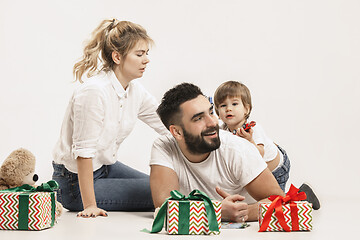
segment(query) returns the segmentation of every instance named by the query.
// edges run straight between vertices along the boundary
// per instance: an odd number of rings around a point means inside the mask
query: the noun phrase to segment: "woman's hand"
[[[108,215],[106,211],[97,207],[98,206],[89,206],[82,211],[77,214],[77,217],[82,217],[87,218],[91,217],[94,218],[98,216],[103,216],[107,217]]]

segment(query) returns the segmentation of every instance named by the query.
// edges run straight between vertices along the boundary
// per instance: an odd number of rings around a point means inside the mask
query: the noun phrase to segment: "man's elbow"
[[[280,187],[278,183],[270,171],[266,168],[263,172],[259,174],[256,178],[245,187],[246,189],[253,198],[258,201],[269,197],[272,195],[278,195],[285,196],[285,194]]]

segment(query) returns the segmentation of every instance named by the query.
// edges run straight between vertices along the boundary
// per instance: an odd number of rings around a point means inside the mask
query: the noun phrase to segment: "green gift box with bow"
[[[52,179],[51,181],[44,183],[36,188],[26,184],[19,187],[3,190],[0,191],[0,229],[9,230],[41,230],[54,226],[55,220],[56,196],[54,192],[58,187],[58,183]]]
[[[161,232],[165,221],[166,225],[166,229],[169,234],[178,234],[182,235],[193,234],[197,235],[204,234],[219,234],[221,226],[221,202],[212,200],[204,193],[198,190],[193,191],[186,197],[175,189],[171,193],[171,197],[166,200],[161,207],[154,221],[151,233]]]

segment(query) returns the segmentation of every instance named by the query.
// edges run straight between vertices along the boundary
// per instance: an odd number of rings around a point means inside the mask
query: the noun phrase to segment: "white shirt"
[[[155,98],[148,93],[142,85],[136,80],[131,81],[125,91],[112,70],[108,73],[101,73],[89,79],[78,87],[74,92],[67,109],[62,125],[60,137],[53,151],[54,162],[60,164],[64,164],[67,169],[72,172],[77,173],[77,157],[92,158],[94,171],[98,169],[103,165],[109,165],[115,163],[117,159],[117,152],[121,143],[131,132],[135,124],[137,117],[162,135],[168,133],[168,131],[161,121],[156,112],[158,104]]]
[[[253,134],[252,136],[254,141],[256,145],[260,144],[264,145],[264,154],[263,159],[266,163],[275,159],[278,153],[279,153],[280,159],[278,166],[272,171],[274,171],[280,166],[282,165],[283,161],[283,155],[273,141],[273,140],[268,137],[265,132],[261,125],[257,122],[255,126],[251,129],[253,129]],[[221,125],[222,126],[221,128],[225,130],[229,130],[225,123]]]
[[[257,123],[253,128],[253,139],[256,144],[263,144],[264,146],[264,154],[263,158],[265,162],[268,162],[274,160],[277,155],[279,151],[279,150],[275,144],[274,144],[273,140],[268,137],[265,132],[261,125]],[[280,155],[282,155],[281,152]]]
[[[182,153],[174,137],[168,134],[160,137],[154,142],[151,155],[150,165],[159,165],[167,167],[175,171],[178,177],[180,188],[180,192],[187,195],[194,189],[198,189],[206,193],[211,199],[223,200],[216,192],[215,187],[218,186],[230,194],[241,194],[245,191],[244,187],[258,176],[267,166],[255,146],[246,140],[233,135],[232,133],[220,130],[220,137],[221,143],[219,148],[211,152],[207,159],[199,163],[192,163]]]

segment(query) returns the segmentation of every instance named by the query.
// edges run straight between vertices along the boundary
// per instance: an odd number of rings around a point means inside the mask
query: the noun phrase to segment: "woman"
[[[149,61],[148,56],[149,46],[153,41],[142,27],[131,22],[113,19],[103,21],[94,31],[91,39],[84,48],[84,54],[82,59],[74,65],[73,72],[77,80],[82,83],[79,88],[75,90],[66,112],[61,131],[60,138],[53,152],[54,159],[53,164],[54,169],[53,178],[59,183],[58,200],[68,209],[72,211],[80,211],[77,216],[86,217],[107,216],[106,210],[148,210],[153,208],[148,176],[117,161],[117,152],[122,141],[129,135],[135,124],[137,118],[143,121],[159,133],[164,134],[168,132],[156,114],[157,102],[143,87],[140,83],[133,79],[141,78]],[[87,72],[88,80],[82,81],[82,76]]]

